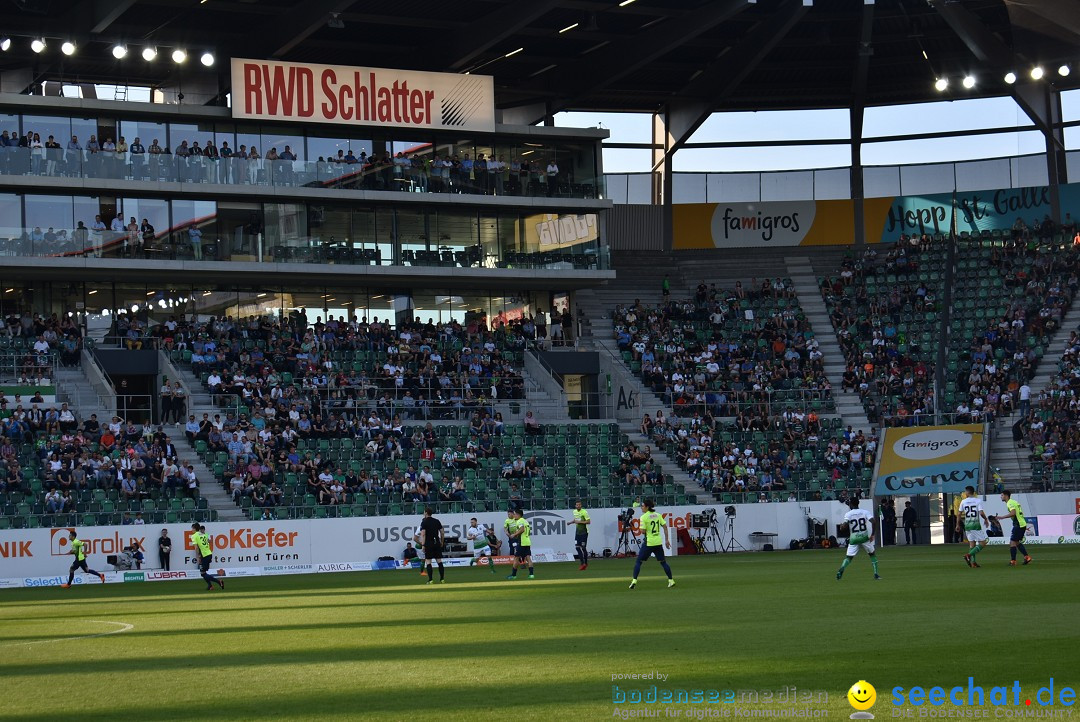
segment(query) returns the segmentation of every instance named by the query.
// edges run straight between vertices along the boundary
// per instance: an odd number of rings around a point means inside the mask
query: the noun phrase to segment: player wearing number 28
[[[847,502],[850,509],[845,515],[844,520],[849,528],[849,536],[846,556],[836,575],[837,580],[841,579],[845,570],[850,564],[861,548],[866,551],[871,561],[875,580],[881,579],[878,570],[878,562],[874,543],[873,516],[871,512],[860,509],[858,499],[852,498]]]

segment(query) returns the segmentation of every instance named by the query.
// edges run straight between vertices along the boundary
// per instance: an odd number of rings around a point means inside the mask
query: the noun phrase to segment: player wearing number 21
[[[845,515],[844,520],[849,529],[849,536],[846,556],[836,575],[837,580],[841,579],[845,570],[850,564],[861,548],[866,551],[871,561],[875,580],[881,579],[878,570],[878,562],[874,543],[873,516],[871,512],[859,508],[859,500],[851,497],[848,501],[849,510]]]
[[[646,535],[645,544],[640,545],[632,579],[629,589],[635,589],[642,564],[651,556],[655,556],[667,575],[669,588],[675,585],[670,568],[665,558],[665,549],[670,549],[668,526],[663,516],[655,511],[655,503],[653,499],[649,498],[643,501],[644,511],[639,520],[640,528]]]

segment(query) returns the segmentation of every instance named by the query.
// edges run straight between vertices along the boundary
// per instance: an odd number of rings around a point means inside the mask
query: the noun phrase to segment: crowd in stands
[[[666,301],[659,307],[648,307],[639,302],[613,311],[617,346],[648,387],[681,415],[688,415],[693,410],[718,416],[733,416],[742,411],[774,408],[778,398],[795,399],[804,407],[808,398],[821,402],[830,400],[830,389],[818,344],[799,307],[790,282],[780,278],[752,282],[746,287],[738,281],[732,289],[720,289],[701,281],[693,298]]]
[[[49,376],[54,359],[64,366],[78,366],[82,345],[81,331],[69,317],[60,318],[54,313],[47,317],[37,314],[11,312],[4,317],[4,325],[0,332],[0,356],[8,357],[0,369],[0,373],[14,373],[14,377],[8,380],[27,385],[42,385],[41,380]]]
[[[768,493],[785,492],[820,499],[826,494],[835,493],[835,498],[844,500],[849,492],[862,493],[866,490],[866,470],[872,466],[878,443],[875,429],[868,435],[849,426],[845,429],[827,429],[815,413],[791,408],[782,414],[771,418],[763,413],[741,413],[734,423],[723,423],[709,414],[688,417],[666,416],[659,410],[654,418],[647,415],[642,420],[641,433],[662,448],[697,482],[713,493],[751,493],[769,501]]]
[[[886,252],[880,253],[869,247],[858,259],[846,258],[836,276],[822,279],[821,290],[826,301],[837,338],[847,363],[842,382],[843,389],[859,393],[870,421],[884,425],[915,425],[932,422],[934,409],[933,374],[933,345],[925,343],[917,331],[920,324],[933,323],[940,308],[939,286],[921,266],[936,251],[936,245],[929,235],[903,237]]]
[[[1050,339],[1058,329],[1080,286],[1080,261],[1076,247],[1039,244],[1018,235],[1013,239],[995,246],[980,267],[971,271],[988,280],[982,290],[999,296],[991,303],[1003,312],[984,321],[960,355],[961,362],[955,381],[961,394],[954,411],[958,422],[991,421],[1010,414],[1019,402],[1021,390],[1033,376],[1035,367]],[[1042,453],[1051,457],[1062,439],[1047,439],[1051,449]],[[1032,444],[1038,446],[1043,439],[1033,439]]]
[[[490,153],[443,154],[424,152],[355,153],[351,148],[338,150],[335,155],[319,156],[313,167],[299,157],[301,151],[288,145],[271,147],[264,154],[254,145],[241,144],[233,149],[226,139],[219,145],[210,137],[201,146],[198,140],[183,140],[173,149],[153,137],[147,146],[139,136],[129,144],[124,136],[98,138],[93,134],[83,142],[77,135],[65,140],[27,130],[26,134],[4,131],[0,135],[0,174],[74,177],[260,185],[310,185],[352,179],[359,188],[375,190],[502,195],[554,195],[575,190],[572,166],[561,169],[554,157],[545,159]]]

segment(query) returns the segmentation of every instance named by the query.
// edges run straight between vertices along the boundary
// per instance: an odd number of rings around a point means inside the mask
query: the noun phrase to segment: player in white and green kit
[[[487,529],[479,525],[477,518],[470,518],[470,524],[466,533],[467,539],[471,542],[473,549],[474,559],[470,561],[470,566],[480,563],[480,560],[486,559],[487,563],[492,574],[496,573],[492,557],[495,552],[492,548]],[[492,532],[491,537],[495,536]]]
[[[845,570],[861,548],[867,552],[872,564],[875,580],[881,579],[878,570],[878,563],[874,541],[873,516],[871,512],[859,508],[859,500],[851,497],[848,501],[849,510],[845,515],[844,520],[849,529],[849,536],[846,556],[836,575],[837,580],[841,579]]]
[[[959,532],[962,524],[969,546],[969,552],[964,555],[964,560],[969,567],[977,568],[981,566],[975,561],[975,556],[986,546],[988,537],[985,524],[989,525],[989,521],[982,507],[982,502],[976,496],[974,486],[966,486],[964,493],[964,498],[959,506],[959,510],[956,531]]]

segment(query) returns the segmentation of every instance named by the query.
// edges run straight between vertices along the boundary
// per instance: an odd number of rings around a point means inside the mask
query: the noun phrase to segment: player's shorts
[[[209,556],[201,557],[199,561],[199,568],[202,573],[206,573],[209,569],[213,560],[212,554]]]
[[[438,545],[434,546],[424,546],[424,558],[427,560],[432,560],[436,559],[441,560],[443,557],[443,551],[441,546]]]
[[[583,535],[575,535],[575,544],[579,546],[583,546],[587,545],[588,541],[588,534]]]
[[[474,557],[488,556],[492,556],[493,554],[490,546],[482,546],[484,547],[474,548],[473,553]]]
[[[639,548],[638,559],[643,562],[647,561],[650,556],[654,556],[658,561],[663,562],[665,559],[664,545],[657,545],[651,546],[647,545],[643,545]]]
[[[986,542],[988,539],[987,531],[983,530],[965,530],[966,539],[970,542]]]
[[[530,556],[531,556],[531,545],[518,545],[516,549],[515,556],[520,560],[522,560]]]
[[[1022,527],[1017,525],[1014,525],[1011,532],[1010,539],[1013,542],[1018,542],[1022,541],[1025,535],[1027,530],[1027,526]]]
[[[82,560],[73,561],[70,568],[72,572],[79,569],[88,574],[88,568],[87,561],[84,559]]]
[[[848,544],[846,554],[849,557],[855,557],[861,547],[867,554],[872,555],[875,553],[876,549],[874,542],[863,542],[865,543]]]

